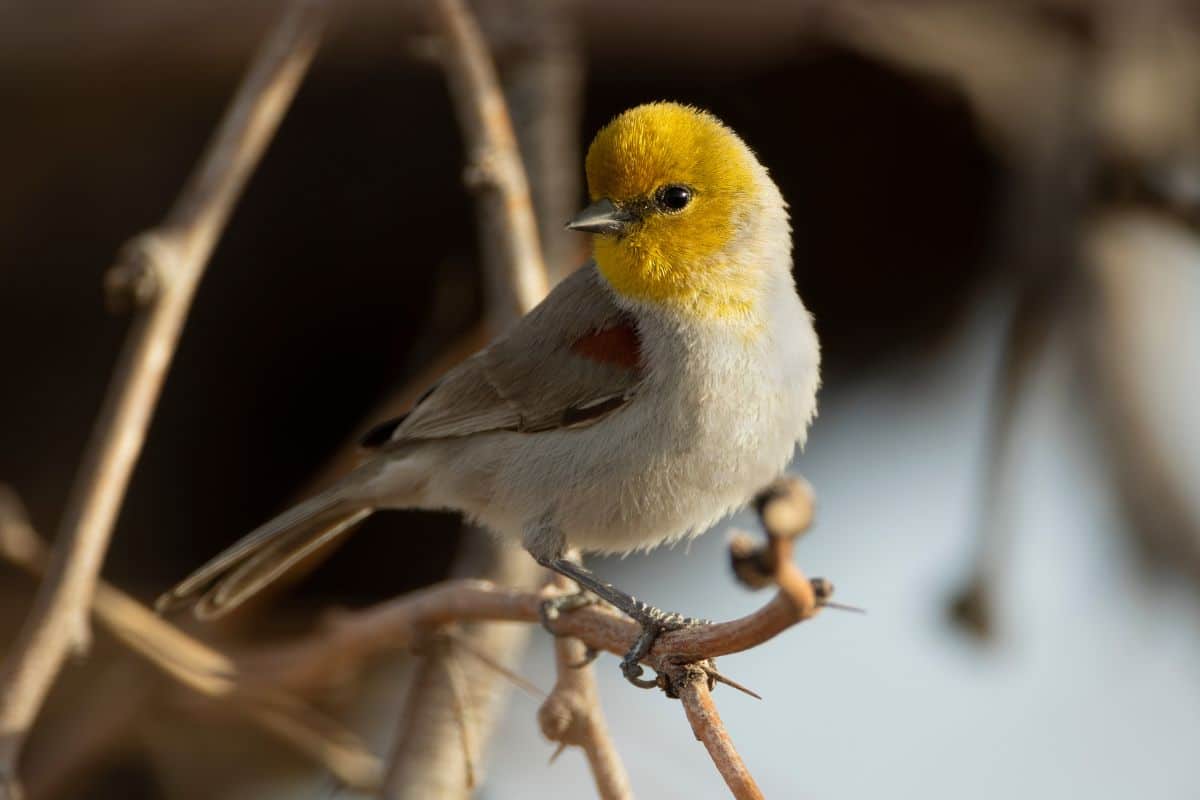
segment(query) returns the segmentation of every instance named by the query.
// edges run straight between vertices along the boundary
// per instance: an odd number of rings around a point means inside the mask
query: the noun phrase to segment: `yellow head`
[[[617,292],[633,299],[679,308],[701,316],[725,318],[750,315],[766,266],[762,250],[763,212],[773,209],[767,222],[786,253],[789,236],[781,198],[747,146],[733,132],[707,112],[679,104],[663,102],[639,106],[620,114],[596,135],[585,160],[591,206],[568,227],[597,233],[593,255],[600,271]]]

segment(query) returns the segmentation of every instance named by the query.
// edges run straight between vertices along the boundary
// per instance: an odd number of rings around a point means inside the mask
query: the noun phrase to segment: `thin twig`
[[[432,24],[440,39],[442,61],[453,102],[467,148],[468,165],[464,178],[477,197],[477,216],[488,295],[488,325],[494,330],[503,330],[536,305],[546,295],[548,284],[527,180],[508,111],[487,46],[472,15],[460,0],[434,0],[431,5]],[[457,732],[446,720],[443,701],[455,697],[449,674],[430,658],[419,664],[385,780],[385,796],[394,800],[405,797],[464,797],[472,776],[451,758]],[[469,665],[472,675],[468,697],[474,734],[471,738],[482,752],[498,706],[496,675],[482,663]],[[498,663],[511,659],[523,648],[527,633],[493,629],[466,628],[463,637]],[[527,556],[496,553],[486,572],[495,577],[527,585],[539,571]],[[469,532],[467,540],[478,549],[486,547],[487,535]]]
[[[71,645],[86,642],[87,610],[108,542],[197,286],[218,237],[244,185],[272,137],[315,52],[324,18],[323,0],[294,1],[261,48],[198,168],[161,226],[130,241],[106,279],[110,296],[139,306],[80,469],[47,572],[32,609],[0,675],[0,784],[12,788],[21,747]]]
[[[832,593],[832,586],[822,579],[807,581],[791,561],[796,538],[805,533],[812,523],[814,506],[811,487],[801,479],[784,477],[778,480],[757,496],[755,505],[768,538],[765,546],[748,547],[745,538],[731,542],[730,554],[735,574],[744,583],[753,587],[761,586],[767,578],[779,586],[779,597],[786,597],[802,615],[814,613]],[[761,800],[763,795],[737,752],[712,700],[710,691],[715,675],[701,663],[682,664],[669,676],[668,691],[679,695],[696,738],[703,744],[736,800]]]
[[[344,678],[384,651],[412,648],[431,628],[455,623],[486,622],[538,623],[543,594],[507,588],[485,581],[455,578],[371,607],[340,615],[315,634],[245,652],[237,658],[242,680],[266,683],[297,691],[326,685],[330,675]],[[664,672],[682,662],[716,658],[756,647],[815,614],[821,607],[812,584],[793,566],[787,579],[788,585],[757,611],[732,621],[697,626],[663,634],[641,663]],[[554,624],[556,634],[577,638],[593,649],[624,656],[637,639],[641,629],[633,621],[601,607],[588,607],[563,615]]]
[[[512,669],[494,659],[492,655],[481,650],[466,638],[447,628],[443,633],[448,640],[452,642],[458,652],[466,653],[505,678],[516,687],[522,690],[531,697],[544,700],[547,694],[532,682]]]
[[[469,187],[475,189],[485,271],[492,297],[488,304],[493,325],[502,328],[528,311],[546,295],[548,285],[528,183],[508,110],[488,49],[475,19],[461,0],[433,0],[433,24],[441,39],[443,64],[453,103],[467,146],[469,162],[463,177]]]
[[[466,779],[466,787],[470,792],[476,788],[477,778],[475,749],[473,741],[470,705],[462,668],[457,659],[457,654],[447,646],[443,654],[443,666],[446,672],[446,678],[451,691],[452,706],[461,738],[461,744],[463,756],[463,767]]]
[[[586,260],[589,249],[586,235],[566,230],[562,225],[578,211],[581,193],[583,153],[581,149],[585,53],[573,3],[558,0],[491,0],[478,5],[481,27],[489,34],[500,70],[500,77],[528,177],[533,206],[538,220],[544,258],[550,285],[556,284]]]
[[[91,607],[98,620],[112,635],[177,683],[210,701],[215,701],[248,718],[314,758],[347,785],[368,790],[379,788],[382,770],[380,762],[350,731],[282,690],[264,685],[247,686],[239,678],[235,661],[227,655],[187,635],[132,598],[100,580],[95,589]],[[0,485],[0,556],[33,574],[44,574],[48,559],[47,548],[30,525],[15,495]]]
[[[591,665],[587,663],[587,647],[579,640],[567,637],[557,637],[554,644],[557,679],[554,687],[539,709],[538,718],[541,729],[546,738],[560,744],[554,758],[567,746],[578,746],[584,751],[600,798],[604,800],[628,800],[633,797],[627,773],[609,734],[600,705],[595,678]],[[564,580],[560,578],[555,580],[561,592],[566,589]]]
[[[688,720],[697,739],[702,742],[735,798],[739,800],[762,800],[763,795],[736,750],[725,728],[710,694],[707,676],[699,668],[692,668],[680,683],[679,694]]]

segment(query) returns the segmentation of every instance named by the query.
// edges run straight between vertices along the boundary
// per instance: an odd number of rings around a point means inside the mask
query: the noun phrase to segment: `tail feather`
[[[215,618],[231,611],[280,575],[288,568],[324,544],[345,533],[372,513],[374,509],[357,501],[347,500],[341,486],[336,486],[295,506],[267,522],[213,559],[158,599],[155,607],[161,613],[194,603],[197,616]]]
[[[238,607],[302,560],[329,542],[348,532],[373,512],[372,508],[360,508],[330,519],[318,527],[306,526],[286,532],[276,541],[271,542],[223,575],[212,589],[199,599],[193,610],[199,619],[215,619]]]

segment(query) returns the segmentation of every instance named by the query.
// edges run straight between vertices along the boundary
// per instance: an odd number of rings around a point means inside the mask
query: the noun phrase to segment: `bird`
[[[584,161],[590,204],[565,226],[592,235],[592,257],[552,289],[540,304],[429,388],[405,415],[377,425],[362,438],[366,459],[338,482],[263,524],[158,599],[160,612],[190,604],[201,619],[227,614],[309,554],[380,509],[453,509],[525,548],[539,564],[574,581],[581,591],[611,604],[640,623],[642,634],[620,665],[627,680],[646,687],[639,662],[659,634],[697,621],[658,609],[616,588],[570,557],[573,552],[623,555],[696,536],[748,502],[757,491],[783,472],[805,440],[817,407],[821,353],[813,322],[794,283],[790,220],[783,195],[750,147],[712,113],[689,105],[663,101],[639,105],[617,115],[595,135]],[[548,617],[575,605],[565,600],[544,610]]]

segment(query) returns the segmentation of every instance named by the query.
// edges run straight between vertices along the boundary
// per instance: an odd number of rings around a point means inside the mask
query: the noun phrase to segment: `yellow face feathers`
[[[704,316],[745,316],[759,280],[754,264],[743,263],[755,248],[737,246],[759,201],[761,179],[753,154],[735,134],[709,113],[676,103],[654,103],[633,108],[618,116],[598,133],[588,151],[585,168],[592,202],[607,200],[631,219],[620,232],[595,237],[594,257],[601,272],[617,291],[634,299],[684,307]]]

